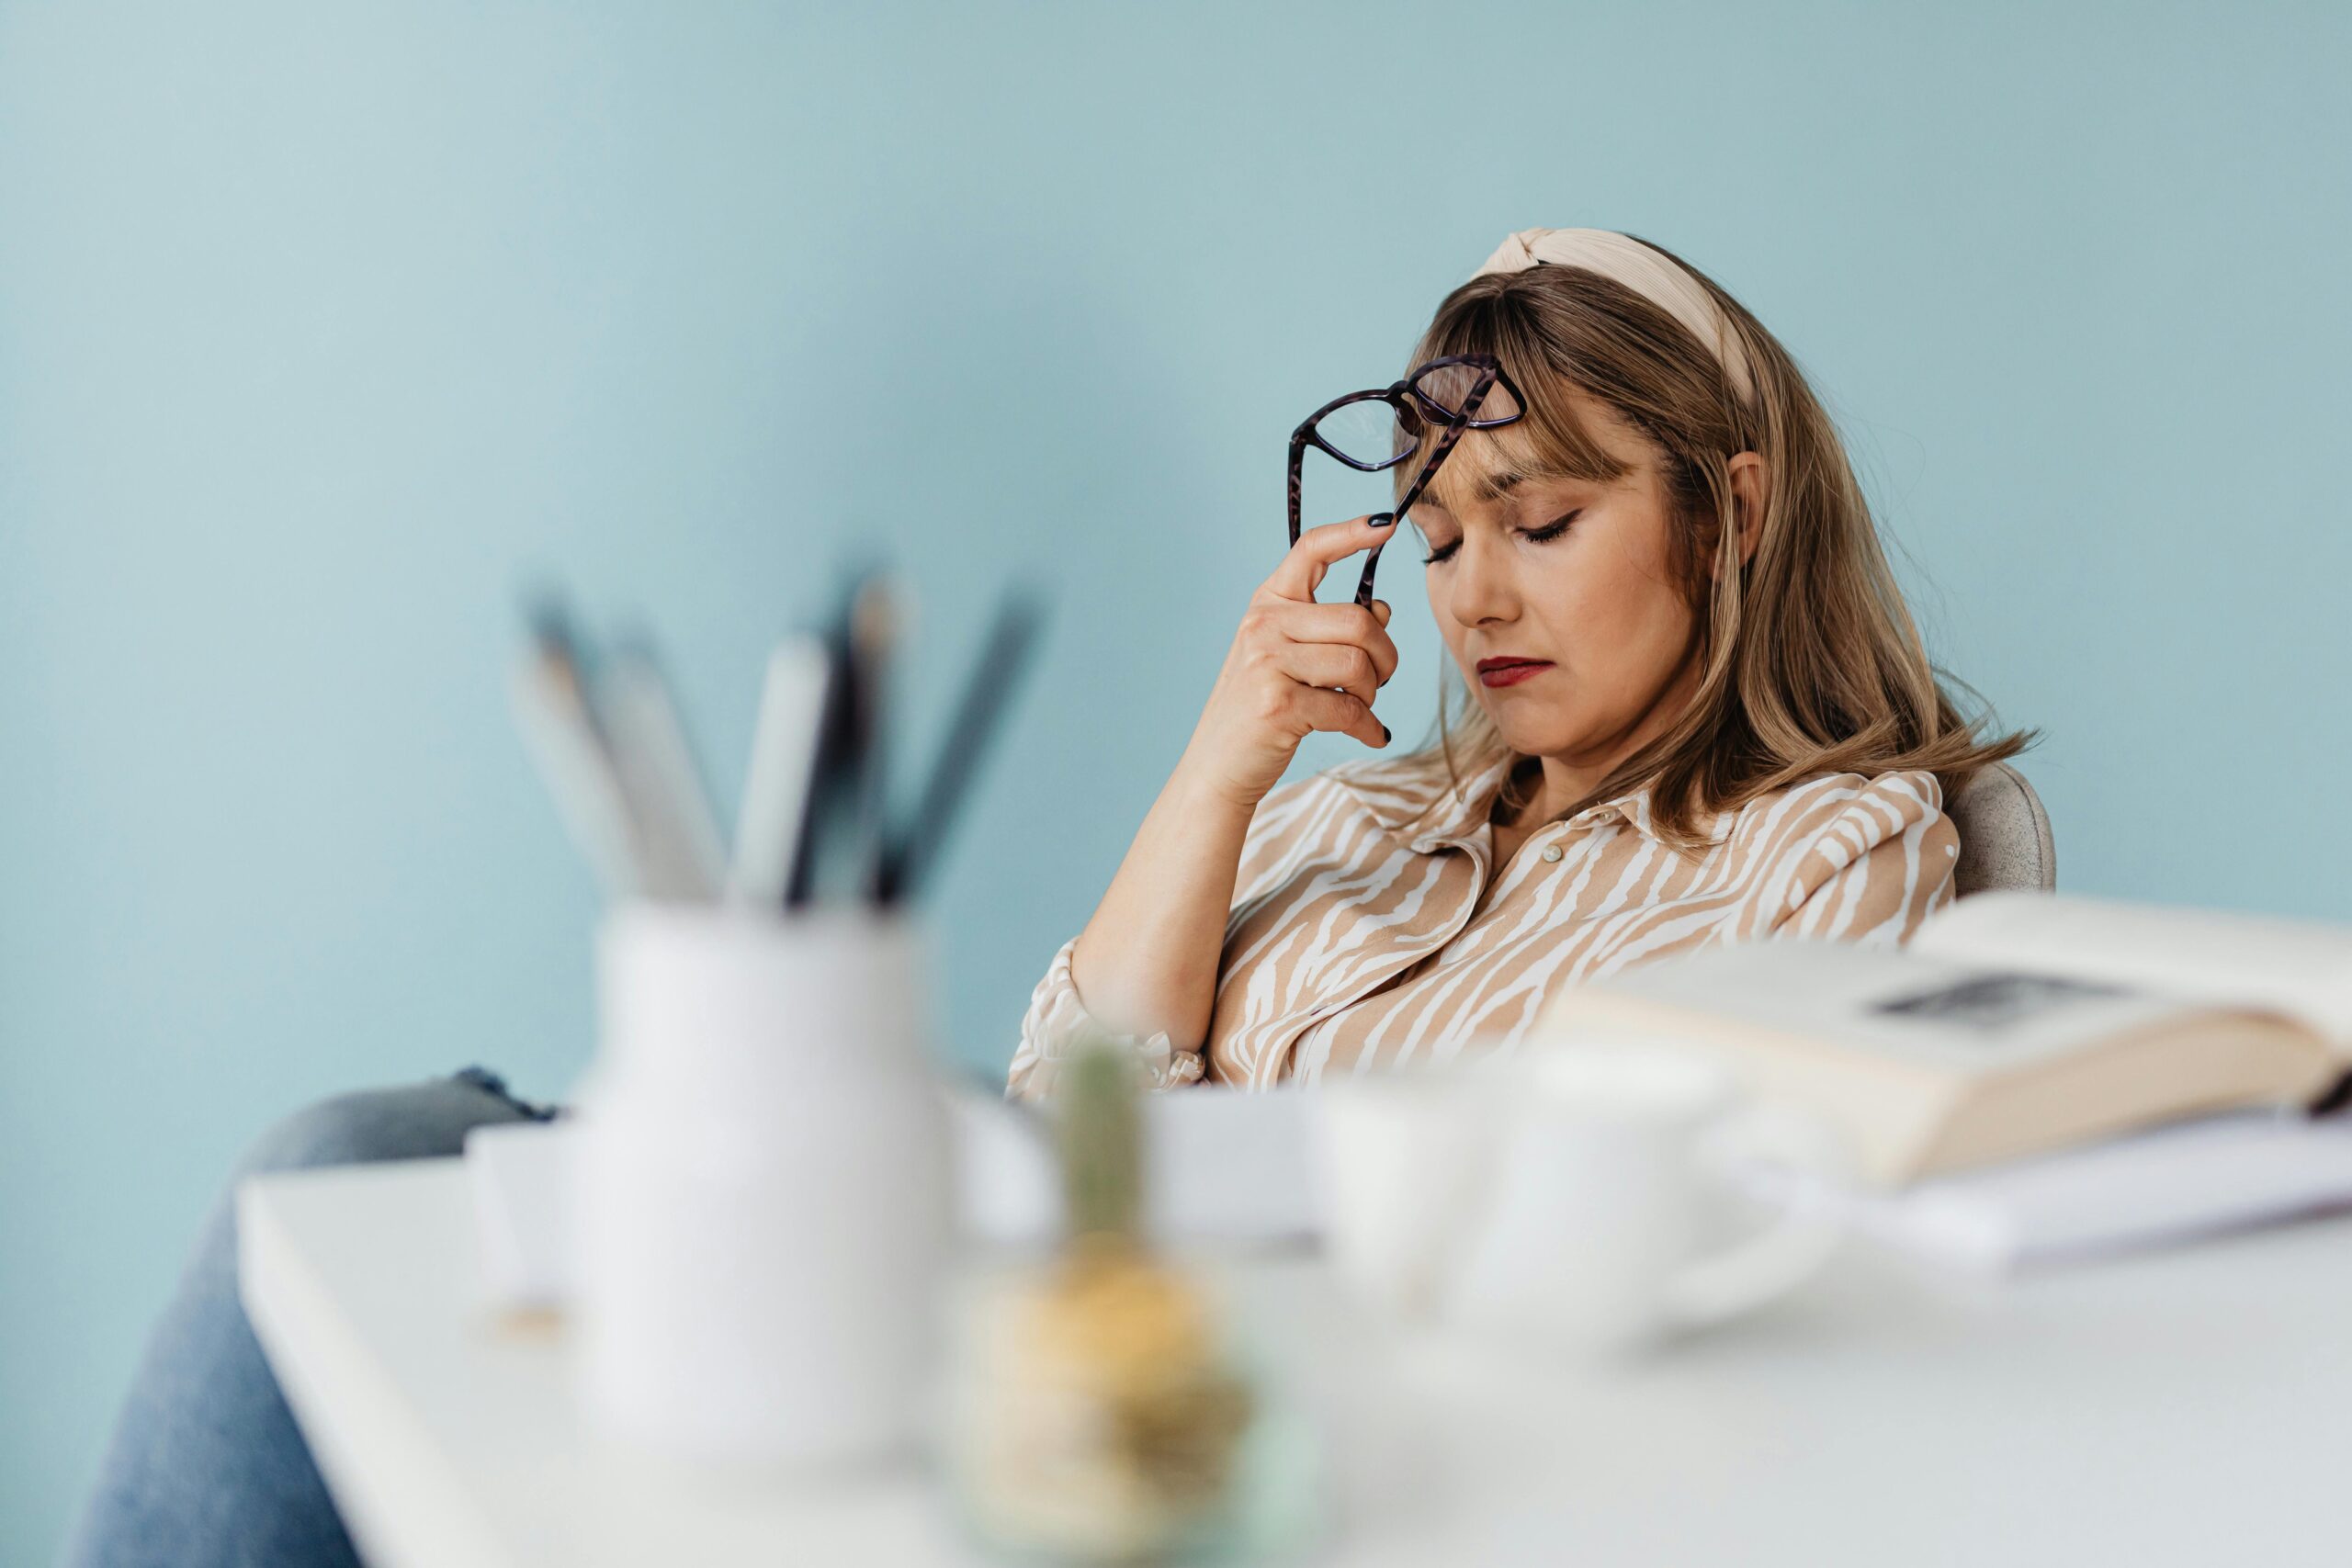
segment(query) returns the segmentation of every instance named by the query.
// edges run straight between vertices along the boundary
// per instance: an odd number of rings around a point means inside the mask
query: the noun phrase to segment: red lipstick
[[[1501,657],[1478,660],[1476,669],[1482,684],[1489,688],[1511,685],[1534,676],[1554,667],[1552,661]]]

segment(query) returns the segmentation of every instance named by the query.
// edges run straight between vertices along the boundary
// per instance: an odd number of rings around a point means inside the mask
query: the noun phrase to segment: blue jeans
[[[102,1461],[97,1480],[59,1562],[73,1568],[356,1568],[359,1560],[243,1314],[238,1292],[232,1192],[237,1179],[255,1172],[458,1155],[467,1129],[485,1123],[546,1119],[554,1113],[515,1099],[494,1074],[472,1067],[447,1078],[341,1096],[308,1107],[274,1126],[249,1149],[208,1218],[174,1295],[154,1327]]]

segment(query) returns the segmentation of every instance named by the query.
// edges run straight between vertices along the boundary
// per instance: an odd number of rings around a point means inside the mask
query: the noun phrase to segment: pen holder
[[[578,1377],[592,1419],[610,1436],[694,1461],[751,1470],[878,1458],[911,1448],[921,1425],[950,1217],[945,1109],[925,1059],[922,942],[906,918],[841,909],[784,915],[707,905],[620,906],[606,919],[599,942],[601,1049],[578,1099]]]

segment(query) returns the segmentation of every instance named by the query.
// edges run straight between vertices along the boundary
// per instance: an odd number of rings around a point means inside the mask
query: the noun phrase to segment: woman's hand
[[[1388,541],[1396,524],[1376,526],[1360,518],[1307,530],[1252,598],[1187,750],[1183,765],[1233,802],[1252,808],[1279,780],[1306,734],[1320,730],[1350,734],[1375,749],[1387,745],[1388,730],[1372,712],[1371,703],[1396,667],[1398,654],[1385,630],[1391,606],[1376,600],[1369,610],[1352,603],[1317,604],[1314,594],[1330,566]]]

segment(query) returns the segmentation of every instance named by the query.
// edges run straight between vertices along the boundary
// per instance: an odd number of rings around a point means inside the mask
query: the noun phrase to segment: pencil
[[[819,634],[804,633],[785,639],[770,653],[739,818],[729,886],[733,896],[745,902],[777,903],[789,885],[820,741],[833,666],[832,652]]]

